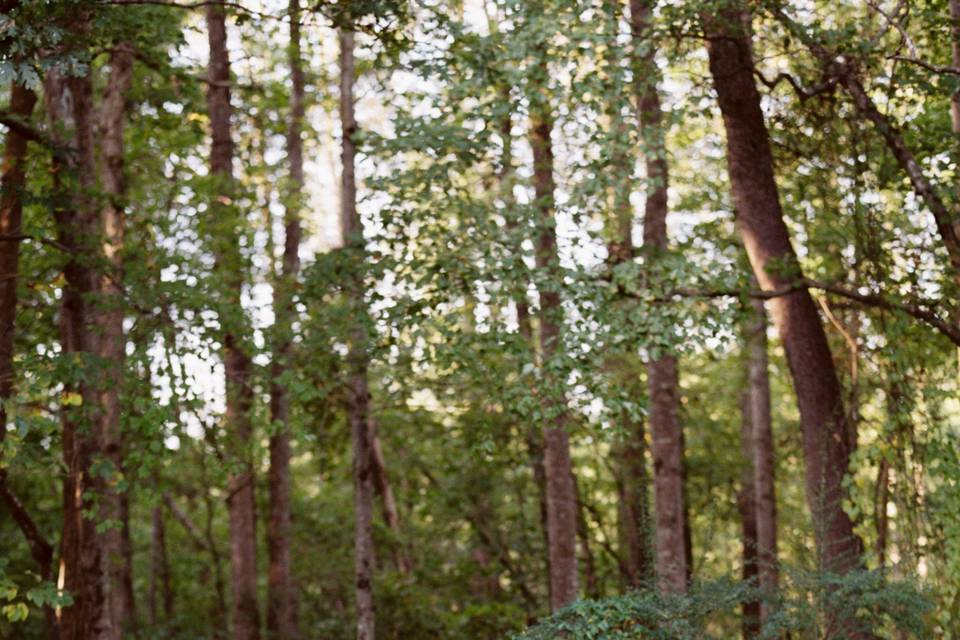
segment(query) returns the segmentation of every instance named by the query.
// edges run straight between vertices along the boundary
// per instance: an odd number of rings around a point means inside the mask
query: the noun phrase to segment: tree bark
[[[761,624],[766,622],[771,612],[771,602],[777,591],[779,579],[777,552],[777,522],[775,484],[775,454],[772,430],[769,372],[767,349],[767,319],[763,301],[756,299],[750,302],[751,307],[745,329],[745,344],[747,359],[747,390],[744,409],[744,425],[749,425],[745,451],[751,474],[753,510],[755,521],[755,550],[758,584],[763,596],[760,604],[759,619]]]
[[[219,319],[221,325],[226,393],[226,421],[231,455],[227,497],[231,552],[231,576],[233,595],[233,636],[235,640],[256,640],[260,637],[257,586],[254,480],[249,450],[254,430],[249,415],[253,393],[250,384],[252,361],[243,344],[244,326],[241,302],[243,271],[237,232],[239,214],[233,207],[233,142],[231,133],[230,72],[224,5],[220,0],[207,5],[206,18],[210,56],[209,60],[207,102],[212,134],[209,172],[216,180],[217,195],[211,208],[215,261],[215,270],[225,284]]]
[[[148,601],[149,605],[151,625],[160,625],[171,620],[174,614],[174,604],[166,542],[166,532],[162,504],[157,504],[152,508],[151,523],[151,563]]]
[[[561,297],[557,289],[561,277],[557,250],[554,211],[555,184],[553,175],[552,116],[544,95],[536,97],[536,107],[532,108],[530,140],[533,153],[536,206],[540,216],[536,250],[536,264],[550,280],[540,287],[540,348],[544,375],[543,404],[547,422],[544,432],[544,461],[547,513],[547,528],[551,609],[556,611],[577,599],[578,568],[576,552],[577,504],[569,442],[566,426],[568,418],[562,389],[562,382],[546,374],[560,346],[562,315]]]
[[[300,268],[299,250],[301,238],[300,212],[302,207],[304,178],[302,129],[305,115],[305,80],[301,55],[300,14],[300,0],[290,0],[288,16],[290,23],[289,63],[291,78],[290,115],[287,136],[287,152],[289,168],[289,186],[285,199],[285,233],[282,274],[275,286],[274,298],[275,328],[274,359],[271,372],[270,403],[271,419],[277,431],[270,438],[269,499],[269,516],[267,528],[267,543],[269,556],[267,627],[268,637],[278,640],[292,640],[298,637],[295,594],[291,568],[290,533],[291,521],[290,496],[290,470],[291,450],[289,417],[290,401],[283,377],[289,369],[292,352],[292,326],[295,316],[294,295]]]
[[[684,486],[683,435],[677,416],[679,398],[677,360],[671,353],[655,356],[647,365],[650,404],[649,415],[654,471],[655,564],[658,587],[666,592],[686,593],[691,568]],[[635,91],[644,139],[649,147],[645,150],[647,183],[644,223],[644,246],[654,258],[668,248],[666,219],[668,210],[667,192],[668,170],[658,85],[659,75],[654,57],[655,50],[650,41],[650,19],[654,3],[644,0],[631,0],[631,25],[636,50],[645,53],[635,55]]]
[[[738,496],[738,505],[741,523],[742,563],[741,575],[744,582],[753,583],[758,579],[758,558],[756,494],[752,464],[746,464],[741,475],[741,487]],[[760,602],[755,599],[744,600],[742,607],[742,635],[745,640],[756,638],[760,629]],[[750,396],[749,388],[744,395],[741,425],[741,446],[745,461],[749,462],[753,455],[753,427],[749,408]]]
[[[13,396],[16,377],[13,360],[19,274],[19,255],[22,220],[23,195],[26,185],[27,138],[11,129],[6,136],[0,184],[0,444],[5,437],[7,422],[6,404]],[[27,510],[6,483],[7,470],[0,467],[0,496],[25,538],[44,582],[53,581],[53,548],[42,534]],[[11,83],[9,113],[24,121],[29,120],[37,100],[36,93],[16,83]],[[43,607],[48,639],[54,640],[58,634],[56,618],[52,607]]]
[[[362,223],[356,205],[355,158],[356,150],[353,138],[357,128],[354,109],[353,88],[355,80],[354,47],[354,32],[341,28],[339,32],[340,46],[340,111],[342,138],[341,226],[346,249],[354,253],[361,265],[349,286],[351,301],[359,315],[351,337],[348,359],[347,413],[351,431],[353,458],[355,527],[355,573],[357,628],[357,640],[373,640],[375,636],[375,618],[373,592],[373,575],[375,560],[372,532],[374,485],[374,462],[371,438],[372,429],[368,380],[367,324],[363,269],[365,252]]]
[[[100,213],[101,237],[105,268],[98,274],[99,290],[98,324],[100,329],[99,354],[104,371],[99,386],[101,415],[98,434],[101,451],[112,467],[113,478],[102,500],[101,517],[112,524],[104,533],[104,550],[108,575],[108,596],[116,637],[122,637],[133,624],[135,612],[131,567],[131,549],[129,537],[128,494],[125,487],[123,435],[121,429],[121,391],[125,356],[123,293],[122,289],[126,183],[124,171],[124,127],[126,115],[125,100],[131,84],[133,69],[133,46],[128,43],[121,43],[114,47],[110,60],[110,75],[101,101],[99,129],[100,153],[100,185],[104,200]]]
[[[53,70],[45,81],[45,103],[58,146],[70,148],[70,153],[54,155],[54,190],[62,194],[61,205],[54,209],[57,237],[67,256],[59,322],[62,358],[87,360],[96,353],[95,310],[90,308],[90,299],[96,291],[96,275],[92,266],[98,253],[98,213],[90,195],[95,189],[96,172],[91,79],[88,75],[66,79]],[[104,492],[103,480],[90,472],[95,457],[100,453],[96,429],[99,419],[96,383],[88,379],[65,381],[63,397],[66,401],[61,412],[63,453],[66,472],[63,482],[63,525],[61,539],[61,586],[73,596],[74,604],[62,609],[59,628],[61,640],[117,640],[108,600],[102,536],[97,532],[97,522],[83,514],[96,512],[96,497]],[[76,16],[79,29],[86,29],[86,17]]]
[[[370,428],[369,441],[371,446],[373,481],[375,490],[381,499],[384,519],[388,527],[395,537],[394,563],[400,575],[409,575],[412,568],[410,559],[403,545],[399,512],[387,471],[381,443],[378,434],[378,424],[375,418],[371,417],[369,421]]]
[[[728,170],[741,235],[757,280],[764,291],[788,288],[802,273],[784,221],[774,174],[770,144],[753,76],[753,64],[745,12],[729,10],[703,16],[710,64],[726,131]],[[840,386],[821,320],[809,292],[804,288],[770,300],[773,321],[783,342],[798,401],[806,467],[806,495],[813,517],[815,535],[822,568],[835,572],[844,572],[859,568],[862,545],[842,504],[845,493],[842,482],[849,465],[850,446]]]

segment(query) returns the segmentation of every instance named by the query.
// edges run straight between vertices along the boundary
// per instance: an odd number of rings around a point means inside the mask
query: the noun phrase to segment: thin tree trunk
[[[544,430],[544,459],[547,511],[551,609],[556,611],[577,599],[578,572],[576,550],[577,506],[569,441],[566,426],[568,418],[561,380],[545,379],[542,390],[548,425]],[[530,137],[533,152],[535,197],[540,216],[536,252],[536,263],[550,281],[540,287],[540,348],[544,371],[548,370],[560,346],[562,311],[560,295],[558,291],[560,277],[555,228],[552,132],[552,118],[549,105],[541,102],[533,108]],[[537,101],[544,101],[544,96],[538,96]]]
[[[89,195],[95,189],[94,131],[91,81],[88,75],[65,79],[53,70],[45,82],[45,103],[57,144],[70,147],[70,154],[54,156],[54,189],[63,194],[62,205],[53,210],[58,240],[68,257],[64,270],[65,279],[59,320],[62,358],[85,360],[97,352],[94,310],[90,308],[90,299],[96,291],[96,276],[91,265],[99,250],[97,210]],[[116,640],[108,601],[102,536],[97,532],[97,520],[83,516],[96,511],[96,497],[104,491],[103,481],[89,470],[98,453],[98,400],[95,382],[85,381],[65,383],[63,397],[69,400],[61,413],[63,431],[62,444],[66,475],[63,482],[63,526],[61,538],[61,568],[60,585],[73,596],[73,605],[61,609],[60,640]],[[79,28],[85,28],[85,17],[76,16]]]
[[[227,499],[231,550],[231,578],[233,594],[233,636],[235,640],[257,640],[260,635],[257,596],[257,584],[254,482],[250,451],[253,429],[249,414],[252,402],[250,379],[252,361],[243,344],[244,323],[241,296],[243,277],[243,257],[239,254],[237,232],[239,214],[233,207],[233,142],[231,132],[230,67],[223,2],[217,1],[207,6],[206,17],[210,56],[209,60],[207,102],[212,135],[209,173],[218,181],[216,203],[211,207],[215,268],[225,284],[220,315],[226,388],[226,422],[228,430],[231,470],[228,483]]]
[[[768,355],[767,350],[767,320],[763,300],[754,300],[750,303],[752,307],[745,329],[747,360],[747,395],[744,410],[744,424],[749,423],[751,429],[745,452],[749,461],[752,480],[756,537],[755,541],[758,584],[763,596],[760,606],[760,622],[765,624],[771,612],[771,602],[778,588],[777,527],[775,484],[775,455],[772,428]]]
[[[172,620],[174,613],[174,604],[166,542],[166,531],[162,504],[157,504],[152,508],[151,525],[151,565],[148,600],[149,604],[151,625],[157,625],[168,623]]]
[[[789,288],[802,273],[784,221],[775,179],[769,140],[753,76],[753,65],[745,12],[727,10],[715,15],[704,15],[710,65],[727,135],[727,154],[732,196],[738,217],[739,229],[757,280],[765,291]],[[773,319],[784,345],[798,401],[806,467],[806,490],[822,567],[828,571],[843,572],[859,568],[862,545],[842,504],[845,493],[842,481],[849,467],[849,440],[840,386],[821,320],[808,290],[802,289],[770,300]]]
[[[365,253],[362,222],[356,207],[355,157],[356,151],[353,138],[357,128],[354,109],[353,90],[355,79],[354,50],[354,33],[340,28],[340,113],[342,133],[342,155],[341,226],[346,250],[352,251],[360,264],[349,290],[352,303],[360,315],[354,328],[348,358],[347,414],[351,430],[353,454],[355,528],[355,573],[357,628],[357,640],[372,640],[375,636],[375,619],[373,593],[373,575],[375,560],[372,532],[374,486],[374,463],[371,439],[370,393],[368,383],[367,328],[363,268]]]
[[[590,542],[590,535],[586,512],[586,507],[579,484],[574,476],[573,481],[577,505],[577,532],[582,560],[586,597],[595,599],[600,597],[600,585],[596,570],[595,561]]]
[[[742,579],[746,582],[755,582],[758,578],[757,527],[756,498],[752,464],[746,464],[741,477],[741,487],[738,497],[738,505],[741,522],[742,566]],[[757,637],[760,627],[760,601],[750,598],[742,603],[742,637],[747,640]],[[752,426],[749,408],[749,390],[744,396],[741,426],[741,447],[746,462],[752,458]]]
[[[291,75],[291,108],[287,138],[287,152],[289,167],[289,189],[285,196],[285,235],[282,274],[276,285],[274,297],[275,329],[274,359],[271,374],[270,401],[271,419],[278,431],[270,437],[269,498],[269,517],[267,525],[268,566],[268,594],[267,627],[268,637],[278,640],[292,640],[298,637],[295,595],[291,567],[290,530],[291,524],[290,493],[290,470],[291,450],[289,416],[290,401],[283,377],[290,365],[293,320],[295,315],[294,292],[300,268],[299,249],[301,238],[300,211],[302,206],[304,181],[302,129],[305,114],[304,93],[305,80],[301,57],[300,14],[300,0],[290,0],[288,16],[290,23],[289,63]]]
[[[378,434],[378,425],[376,419],[371,416],[369,422],[371,431],[369,437],[373,466],[373,480],[376,493],[381,497],[384,519],[388,527],[396,538],[394,554],[394,562],[398,571],[403,575],[408,575],[411,570],[411,561],[405,550],[401,536],[401,526],[397,504],[387,472],[386,465],[381,443]]]
[[[124,450],[121,429],[121,390],[125,357],[123,293],[122,289],[125,222],[124,127],[126,115],[125,100],[131,84],[133,69],[133,46],[128,43],[121,43],[114,47],[110,60],[110,74],[100,107],[99,137],[100,145],[100,182],[105,202],[100,214],[102,248],[107,267],[99,274],[100,305],[97,311],[100,331],[99,354],[104,370],[99,390],[101,411],[98,435],[102,452],[110,463],[116,481],[124,477]],[[127,490],[115,481],[102,499],[102,518],[115,524],[104,532],[104,550],[108,575],[108,597],[116,636],[121,638],[134,622],[135,608],[131,573]]]
[[[654,505],[656,566],[657,584],[664,591],[685,594],[690,574],[690,550],[684,487],[683,434],[676,414],[679,400],[677,361],[672,354],[661,354],[648,363],[647,372],[650,401],[649,418],[654,469]],[[636,50],[645,52],[637,55],[635,89],[646,148],[647,188],[644,222],[644,245],[653,256],[666,251],[668,243],[666,220],[668,210],[667,193],[668,171],[660,101],[657,84],[659,76],[654,57],[655,50],[650,41],[650,25],[653,3],[646,0],[631,0],[631,23]]]
[[[498,172],[498,183],[504,205],[507,227],[513,238],[518,268],[526,275],[527,269],[523,261],[523,248],[524,234],[520,230],[525,228],[520,217],[513,191],[515,176],[513,160],[513,115],[509,112],[502,117],[499,128],[502,145],[501,163]],[[529,425],[524,433],[534,482],[536,487],[541,529],[543,535],[546,567],[549,576],[549,536],[547,522],[546,478],[542,445],[539,436],[539,429],[534,425]],[[513,292],[512,296],[516,310],[518,332],[534,364],[538,362],[537,346],[534,341],[527,292],[528,279],[524,277],[521,282],[522,290]],[[506,103],[510,104],[510,94],[509,87],[501,88],[501,96]]]
[[[14,130],[7,131],[0,183],[0,445],[5,437],[7,421],[6,404],[13,396],[16,377],[13,360],[19,274],[19,255],[22,221],[23,193],[25,189],[25,166],[28,140]],[[53,548],[42,534],[24,506],[6,483],[6,468],[0,468],[0,496],[26,539],[43,582],[53,581]],[[12,82],[9,111],[11,116],[28,121],[38,97],[32,90]],[[44,610],[48,639],[54,640],[58,633],[54,609],[48,606]]]

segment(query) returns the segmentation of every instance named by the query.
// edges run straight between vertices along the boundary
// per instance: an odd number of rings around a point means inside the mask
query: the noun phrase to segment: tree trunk
[[[133,69],[133,46],[128,43],[121,43],[114,47],[110,60],[110,74],[100,107],[99,137],[100,145],[100,184],[105,202],[100,213],[102,248],[107,265],[99,274],[99,293],[98,324],[100,329],[99,354],[104,371],[99,386],[100,418],[99,435],[101,451],[110,463],[114,476],[109,490],[103,495],[101,517],[114,525],[104,532],[104,549],[108,578],[108,596],[116,637],[121,637],[132,627],[135,611],[131,572],[127,489],[123,488],[124,451],[121,427],[121,391],[125,356],[123,293],[122,289],[125,222],[124,126],[126,117],[125,100],[131,84]]]
[[[96,275],[91,267],[99,250],[97,210],[89,195],[95,190],[94,134],[91,79],[87,75],[66,79],[53,70],[48,75],[45,85],[45,103],[57,144],[70,147],[70,153],[54,155],[54,190],[63,194],[62,203],[54,211],[58,242],[64,247],[67,259],[59,322],[62,358],[74,360],[77,367],[97,352],[94,310],[90,308],[90,299],[96,291]],[[63,453],[66,472],[63,482],[63,526],[61,538],[61,586],[73,596],[74,604],[61,610],[60,640],[116,640],[108,601],[102,536],[97,532],[97,520],[83,516],[96,511],[96,497],[104,491],[102,479],[90,472],[92,462],[99,453],[96,429],[99,420],[96,384],[89,380],[67,380],[64,385],[63,397],[66,401],[61,412]],[[84,28],[85,20],[78,16],[79,28]]]
[[[544,460],[547,512],[547,527],[551,609],[556,611],[577,599],[578,570],[576,552],[577,505],[568,435],[566,431],[567,413],[561,381],[544,374],[543,405],[548,425],[544,430]],[[540,216],[536,252],[536,263],[549,281],[540,287],[540,347],[543,373],[548,371],[560,345],[562,310],[560,295],[557,290],[561,276],[557,252],[554,207],[553,153],[551,140],[552,122],[549,105],[540,103],[533,109],[530,138],[533,151],[535,197]]]
[[[951,21],[951,61],[954,69],[960,68],[960,0],[949,0],[949,6]],[[954,134],[960,135],[960,88],[951,95],[951,118],[952,130]]]
[[[775,179],[769,140],[753,76],[753,63],[744,13],[727,10],[714,15],[704,15],[710,65],[727,135],[727,157],[733,202],[737,211],[739,229],[757,280],[765,291],[789,288],[802,273],[783,218]],[[798,401],[806,467],[806,494],[813,518],[816,541],[823,568],[837,573],[859,568],[862,545],[842,504],[845,493],[842,482],[849,465],[849,442],[840,386],[821,320],[809,292],[804,288],[770,300],[773,320],[783,342]]]
[[[167,623],[173,618],[173,592],[171,586],[170,568],[167,554],[165,525],[162,504],[159,503],[152,508],[151,559],[149,593],[148,599],[149,603],[151,625],[159,625]]]
[[[218,1],[207,6],[206,16],[210,56],[209,60],[207,102],[212,134],[210,162],[210,173],[216,180],[217,195],[211,208],[215,269],[225,284],[219,317],[221,326],[226,390],[226,423],[228,431],[231,470],[228,483],[227,499],[231,553],[231,577],[233,593],[233,636],[235,640],[257,640],[260,634],[257,598],[257,584],[254,482],[250,453],[253,430],[249,414],[252,402],[250,379],[252,361],[243,344],[245,330],[241,302],[243,278],[243,259],[239,252],[238,228],[241,224],[240,215],[233,205],[233,142],[231,134],[230,73],[224,5]]]
[[[683,434],[676,415],[679,399],[677,361],[672,354],[662,354],[649,361],[647,368],[650,403],[649,415],[654,471],[655,564],[658,588],[668,592],[685,594],[691,569],[684,487]],[[659,75],[654,57],[655,51],[650,42],[650,19],[653,3],[643,0],[631,0],[631,24],[636,50],[645,52],[637,55],[635,88],[644,139],[647,143],[646,156],[647,189],[644,220],[644,246],[653,257],[665,251],[668,244],[666,220],[668,209],[667,194],[668,172],[660,102],[657,85]]]
[[[377,433],[378,427],[376,419],[371,417],[369,421],[370,429],[369,440],[371,448],[373,479],[375,491],[381,498],[384,519],[388,527],[395,537],[394,563],[399,573],[408,576],[412,568],[410,559],[405,550],[401,536],[401,527],[398,508],[387,473],[384,455],[379,437]]]
[[[22,210],[25,185],[25,165],[27,153],[27,138],[11,129],[7,134],[0,183],[0,445],[5,437],[7,421],[6,404],[13,396],[16,376],[13,362],[16,312],[17,308],[17,289],[19,278],[19,253],[22,230]],[[0,496],[26,539],[42,580],[50,583],[53,579],[53,549],[18,498],[6,484],[6,468],[0,468]],[[24,120],[29,120],[37,100],[36,94],[27,88],[12,82],[9,111],[11,116]],[[58,636],[57,622],[53,608],[43,607],[48,639],[53,640]]]
[[[755,545],[758,583],[763,595],[760,606],[760,622],[765,623],[771,613],[770,604],[778,588],[777,529],[775,483],[775,454],[773,441],[768,357],[767,352],[767,319],[763,301],[756,299],[750,302],[752,308],[745,329],[745,344],[747,355],[747,389],[744,411],[744,424],[750,426],[745,451],[752,475],[753,509],[756,525]]]
[[[746,582],[754,582],[758,579],[757,526],[756,497],[752,465],[746,464],[741,477],[741,487],[738,497],[738,505],[741,522],[742,561],[742,579]],[[742,637],[747,640],[757,637],[760,627],[760,602],[754,598],[743,602],[742,607]],[[749,407],[749,391],[744,394],[741,427],[741,444],[745,462],[752,458],[752,426]]]
[[[356,151],[353,138],[357,128],[354,109],[353,90],[355,79],[354,50],[354,33],[342,28],[339,33],[340,43],[340,113],[342,132],[342,167],[341,226],[346,250],[351,251],[360,265],[349,286],[349,296],[359,316],[352,333],[348,358],[347,413],[351,431],[353,458],[355,525],[355,569],[357,632],[357,640],[373,640],[375,629],[373,590],[373,575],[375,560],[372,532],[374,486],[374,462],[371,439],[370,391],[368,386],[367,325],[367,313],[364,296],[364,270],[365,252],[362,223],[356,207],[355,159]]]
[[[600,584],[590,543],[590,534],[586,511],[587,507],[584,501],[579,484],[574,476],[573,480],[575,495],[577,503],[577,536],[579,540],[580,551],[583,567],[585,593],[588,598],[595,599],[601,597]]]
[[[268,585],[267,633],[272,640],[292,640],[298,637],[295,595],[291,567],[290,532],[291,520],[290,497],[290,470],[291,450],[289,416],[290,401],[283,377],[289,369],[292,349],[292,325],[295,316],[294,295],[300,268],[299,250],[301,238],[300,212],[302,207],[304,182],[302,128],[305,114],[304,93],[305,80],[301,56],[300,15],[300,0],[290,0],[288,16],[290,23],[289,65],[291,74],[290,116],[287,135],[287,152],[289,167],[289,189],[285,196],[285,232],[282,275],[275,284],[274,301],[275,325],[274,334],[274,358],[271,369],[270,405],[271,419],[277,432],[270,437],[269,498],[269,517],[267,527],[267,541],[269,562]]]

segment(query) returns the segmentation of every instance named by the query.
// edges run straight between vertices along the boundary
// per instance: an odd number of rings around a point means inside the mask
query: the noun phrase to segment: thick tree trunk
[[[789,288],[802,273],[783,218],[775,179],[769,140],[753,76],[753,63],[745,17],[740,11],[729,11],[704,16],[710,65],[726,131],[731,189],[740,231],[757,280],[765,291]],[[799,407],[806,467],[806,494],[813,517],[815,535],[823,569],[841,573],[860,567],[862,544],[854,532],[852,522],[843,509],[843,479],[849,467],[850,444],[840,386],[821,320],[809,292],[802,289],[770,300],[771,312],[786,352]]]
[[[654,472],[655,563],[658,588],[668,592],[685,593],[691,568],[684,485],[683,439],[682,428],[678,421],[679,385],[676,357],[662,353],[648,363],[647,372],[650,402],[649,416]],[[657,85],[659,76],[654,57],[655,51],[650,42],[650,20],[653,3],[645,0],[631,0],[631,25],[637,51],[643,51],[635,62],[635,88],[644,139],[647,143],[646,156],[647,189],[644,222],[644,246],[653,257],[666,250],[668,242],[666,220],[668,209],[667,194],[668,172],[660,102]]]
[[[751,312],[745,328],[745,344],[747,359],[747,390],[744,409],[744,423],[750,426],[745,453],[751,466],[756,536],[755,542],[758,584],[764,596],[760,606],[760,622],[765,622],[770,614],[770,603],[778,588],[777,523],[775,484],[775,453],[773,440],[768,357],[767,352],[767,319],[763,301],[753,299]]]
[[[371,438],[372,431],[368,379],[367,332],[363,269],[361,265],[349,286],[353,305],[360,314],[353,331],[348,358],[347,414],[352,436],[355,522],[355,573],[357,628],[357,640],[372,640],[375,636],[375,621],[373,591],[373,575],[375,560],[372,532],[374,485],[374,462]],[[359,262],[365,260],[363,229],[356,205],[355,159],[356,151],[353,139],[357,128],[354,109],[353,90],[355,79],[354,50],[354,33],[342,28],[339,33],[340,43],[340,113],[342,133],[342,155],[341,226],[346,250],[351,251]]]
[[[296,601],[291,568],[290,533],[291,521],[290,496],[290,471],[291,449],[289,423],[290,401],[283,377],[290,365],[293,321],[295,316],[294,294],[300,266],[299,251],[301,236],[300,213],[302,207],[304,178],[302,129],[305,112],[304,94],[305,80],[301,56],[300,15],[300,0],[290,0],[288,16],[290,23],[289,63],[291,75],[290,115],[287,136],[287,156],[289,167],[289,189],[285,196],[285,233],[282,274],[275,286],[274,301],[275,327],[270,406],[272,421],[277,432],[271,436],[269,446],[270,457],[269,478],[269,517],[267,527],[268,567],[268,590],[267,633],[272,640],[292,640],[297,637]]]
[[[6,404],[13,396],[16,375],[13,362],[19,262],[20,238],[22,234],[22,195],[25,188],[25,168],[28,140],[14,130],[7,131],[0,183],[0,445],[5,437],[7,421]],[[26,509],[6,483],[6,469],[0,467],[0,497],[26,539],[42,579],[46,582],[53,581],[53,548],[44,537]],[[29,120],[37,100],[36,94],[27,88],[12,82],[9,111],[12,116],[25,121]],[[52,607],[44,607],[48,639],[54,640],[58,634],[56,618]]]
[[[556,611],[577,599],[578,572],[576,551],[577,505],[568,434],[566,430],[567,414],[561,380],[546,379],[541,390],[548,425],[544,430],[544,463],[547,510],[547,526],[551,609]],[[530,138],[533,151],[535,196],[540,217],[536,251],[536,263],[550,281],[540,288],[540,348],[544,371],[548,370],[560,346],[562,311],[560,295],[557,290],[560,278],[554,212],[554,191],[552,134],[552,121],[549,104],[538,104],[532,118]]]
[[[54,156],[54,188],[64,194],[63,202],[70,203],[54,210],[58,241],[68,257],[64,270],[65,277],[59,322],[62,358],[87,358],[97,353],[94,310],[90,308],[90,299],[96,291],[96,276],[91,265],[99,250],[97,210],[89,195],[95,190],[95,167],[92,87],[89,75],[65,79],[54,71],[49,73],[45,85],[45,103],[58,144],[70,147],[70,153]],[[96,497],[104,491],[102,479],[90,473],[91,463],[99,453],[96,429],[99,418],[96,385],[88,381],[66,381],[63,397],[68,400],[61,413],[63,431],[62,444],[66,475],[63,482],[63,528],[61,538],[61,586],[73,596],[73,605],[62,609],[60,620],[60,640],[117,640],[108,601],[102,536],[97,532],[97,521],[83,516],[96,511]]]
[[[107,265],[99,274],[99,294],[98,323],[100,330],[99,353],[104,369],[99,388],[101,415],[98,435],[102,452],[111,465],[115,481],[123,478],[124,460],[120,397],[125,356],[125,344],[123,328],[124,310],[122,284],[125,223],[124,127],[126,115],[125,102],[133,76],[133,46],[128,43],[120,43],[114,49],[110,59],[110,74],[100,107],[99,137],[100,143],[100,184],[104,199],[100,220],[102,248]],[[113,483],[102,499],[102,517],[115,524],[104,532],[104,550],[108,576],[108,597],[116,636],[121,638],[133,623],[135,608],[132,580],[128,514],[128,494],[121,484]]]
[[[226,415],[231,463],[227,497],[231,551],[231,577],[233,593],[233,636],[235,640],[256,640],[260,635],[257,596],[257,584],[254,482],[250,453],[253,430],[249,414],[252,402],[250,379],[252,361],[243,344],[244,325],[241,298],[243,270],[237,235],[238,215],[232,206],[233,176],[233,142],[231,134],[230,71],[224,8],[220,1],[207,6],[206,17],[210,55],[209,61],[207,102],[212,134],[210,162],[210,173],[217,181],[216,203],[211,208],[215,265],[215,269],[225,284],[220,315],[226,388]]]

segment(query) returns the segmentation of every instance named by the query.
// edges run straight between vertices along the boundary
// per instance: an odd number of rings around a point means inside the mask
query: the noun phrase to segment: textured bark
[[[368,377],[366,312],[364,296],[363,269],[358,269],[358,274],[350,285],[350,295],[355,308],[361,312],[353,331],[348,357],[347,413],[350,426],[353,451],[355,529],[355,567],[357,640],[373,640],[375,632],[375,618],[373,594],[373,575],[375,560],[372,532],[374,485],[374,461],[371,438],[372,428]],[[353,138],[357,127],[355,117],[353,90],[355,76],[353,32],[341,29],[339,33],[340,45],[340,113],[342,133],[341,224],[345,248],[355,253],[358,260],[365,260],[363,229],[356,205],[355,158],[356,150]]]
[[[649,585],[654,575],[651,538],[650,534],[651,518],[648,493],[650,482],[646,459],[645,429],[642,421],[632,421],[625,419],[628,429],[625,441],[617,449],[618,479],[618,527],[624,579],[628,587],[639,588]]]
[[[747,355],[747,388],[744,410],[744,424],[750,427],[746,443],[745,454],[750,464],[756,534],[755,544],[758,584],[765,597],[760,603],[760,623],[766,622],[770,614],[770,598],[774,597],[778,587],[777,522],[775,486],[775,455],[772,428],[769,373],[767,349],[767,320],[763,300],[753,300],[751,313],[745,328],[745,344]]]
[[[298,637],[295,594],[291,568],[290,530],[291,524],[290,493],[290,470],[291,450],[289,417],[290,399],[282,377],[289,370],[292,348],[292,326],[295,316],[294,295],[300,268],[299,250],[301,238],[300,212],[302,207],[304,178],[302,129],[305,114],[304,93],[305,80],[301,55],[300,16],[300,0],[290,0],[288,15],[290,23],[289,63],[291,78],[290,113],[287,136],[287,159],[289,167],[289,187],[285,197],[284,228],[285,232],[282,273],[274,289],[274,310],[276,321],[274,332],[274,355],[271,369],[270,404],[271,419],[277,431],[270,438],[269,446],[270,462],[268,479],[269,487],[269,516],[267,526],[268,578],[267,635],[277,640],[292,640]]]
[[[115,636],[121,638],[133,623],[135,608],[132,580],[128,495],[117,483],[123,476],[124,460],[120,397],[125,356],[125,345],[123,328],[124,308],[122,287],[125,222],[124,127],[126,115],[125,100],[131,83],[133,70],[133,46],[122,42],[114,48],[110,60],[110,75],[101,101],[99,125],[100,158],[99,175],[104,202],[100,214],[102,249],[105,265],[98,275],[99,294],[98,323],[100,329],[99,355],[103,364],[103,376],[98,386],[101,413],[98,436],[102,453],[111,464],[114,477],[102,500],[101,517],[116,524],[103,533],[104,549],[108,577],[108,596]]]
[[[663,354],[650,361],[647,370],[650,403],[649,420],[652,442],[654,498],[655,544],[657,585],[665,592],[686,593],[690,570],[690,550],[684,488],[683,433],[676,414],[679,400],[677,361],[672,354]],[[637,50],[644,53],[637,54],[635,88],[641,120],[642,136],[648,146],[645,150],[647,182],[644,222],[644,246],[653,257],[666,250],[668,243],[666,220],[668,211],[667,190],[668,170],[658,85],[659,75],[654,58],[655,50],[650,41],[650,20],[653,3],[645,0],[631,0],[631,27]]]
[[[753,64],[744,15],[737,11],[725,11],[717,15],[704,15],[710,65],[727,135],[727,156],[733,202],[737,211],[739,229],[759,285],[766,291],[788,288],[802,273],[784,221],[775,179],[769,140],[753,76]],[[802,289],[770,300],[772,317],[784,346],[798,401],[806,467],[806,494],[813,518],[815,536],[823,569],[842,573],[860,567],[862,545],[843,506],[843,479],[848,469],[850,448],[840,386],[820,317],[808,290]]]
[[[254,481],[249,449],[253,430],[249,414],[252,402],[250,379],[252,362],[242,343],[242,310],[240,304],[243,277],[234,221],[237,214],[231,207],[233,184],[233,142],[231,133],[230,72],[224,7],[220,1],[207,6],[206,18],[210,56],[208,74],[207,105],[211,128],[210,174],[217,180],[217,197],[211,212],[216,218],[211,225],[216,230],[214,239],[215,269],[225,284],[222,303],[228,312],[220,314],[226,391],[226,424],[228,429],[231,470],[228,483],[227,499],[231,553],[231,577],[233,596],[233,639],[238,640],[255,640],[260,637],[257,586]]]
[[[174,603],[166,541],[166,532],[162,505],[158,504],[152,508],[151,527],[151,556],[150,577],[148,599],[151,625],[158,625],[172,619],[174,614]]]
[[[62,295],[59,323],[62,358],[88,358],[97,352],[94,311],[88,302],[97,289],[92,258],[98,254],[98,212],[90,196],[95,187],[94,131],[91,82],[88,75],[66,79],[53,70],[45,81],[45,104],[57,145],[70,148],[70,153],[54,155],[54,188],[62,197],[54,212],[58,240],[68,257],[64,269],[65,282]],[[72,399],[61,411],[63,457],[66,474],[63,481],[63,523],[61,539],[61,585],[73,596],[74,604],[62,609],[59,628],[61,640],[116,640],[108,601],[102,536],[97,532],[97,522],[82,515],[96,511],[95,497],[104,491],[102,479],[90,474],[91,464],[99,453],[96,431],[99,418],[96,385],[86,380],[80,382],[66,381],[63,396]],[[85,28],[85,17],[77,16],[77,29]]]
[[[568,434],[566,430],[567,415],[562,392],[555,392],[550,387],[560,387],[561,381],[549,380],[543,390],[546,396],[553,394],[560,397],[544,397],[544,409],[550,417],[544,431],[544,459],[551,610],[556,611],[577,599],[578,570],[576,553],[577,505]],[[561,334],[562,312],[560,295],[556,288],[560,279],[554,213],[554,191],[552,134],[552,118],[547,104],[538,104],[531,123],[530,141],[533,151],[535,196],[540,217],[536,249],[536,265],[547,274],[551,281],[540,289],[540,349],[544,369],[548,368],[558,349]]]

